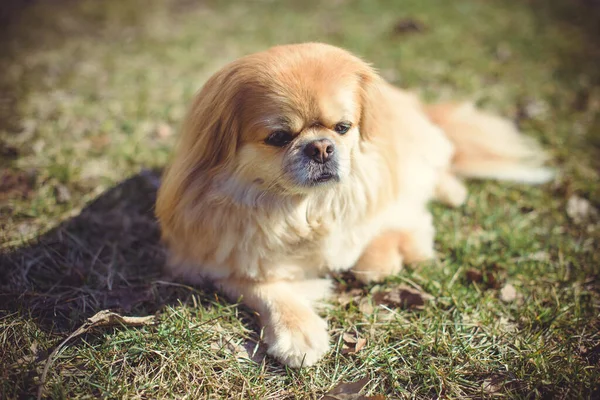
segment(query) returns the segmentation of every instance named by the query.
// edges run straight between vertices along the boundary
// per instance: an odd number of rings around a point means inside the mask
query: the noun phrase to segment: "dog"
[[[168,269],[173,276],[195,283],[210,281],[233,301],[240,300],[258,313],[268,353],[289,367],[313,366],[330,349],[327,323],[317,313],[319,303],[330,295],[329,273],[351,270],[358,280],[365,283],[380,281],[399,272],[404,264],[434,259],[434,225],[427,207],[432,199],[455,207],[464,203],[468,192],[461,178],[492,178],[542,184],[552,178],[552,170],[543,166],[547,157],[536,142],[520,134],[510,122],[465,103],[423,104],[416,95],[387,84],[370,65],[348,51],[319,42],[279,46],[235,60],[214,74],[196,95],[181,128],[180,139],[158,192],[156,212],[169,253]]]

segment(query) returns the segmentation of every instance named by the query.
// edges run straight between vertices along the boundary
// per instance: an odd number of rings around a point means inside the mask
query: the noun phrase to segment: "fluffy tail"
[[[425,106],[425,111],[432,120],[443,129],[456,148],[453,160],[453,172],[464,177],[477,178],[488,178],[536,184],[547,182],[553,178],[554,174],[553,170],[543,166],[547,158],[540,146],[531,138],[523,136],[510,121],[477,109],[471,103],[453,104],[444,103]]]

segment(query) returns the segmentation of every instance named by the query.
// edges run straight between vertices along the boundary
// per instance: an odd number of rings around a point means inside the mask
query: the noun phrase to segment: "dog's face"
[[[235,174],[248,183],[257,185],[266,190],[284,190],[288,192],[305,192],[331,186],[347,177],[350,171],[352,154],[359,141],[360,102],[359,95],[359,79],[323,77],[323,70],[300,70],[304,79],[295,81],[298,71],[287,70],[280,79],[285,80],[274,87],[260,88],[243,99],[243,118],[239,146],[235,159]]]
[[[192,155],[208,174],[225,176],[231,185],[244,188],[245,193],[251,187],[261,192],[300,194],[331,188],[348,177],[351,172],[353,154],[361,140],[360,127],[364,112],[365,85],[375,76],[369,67],[357,58],[342,50],[329,46],[313,44],[276,48],[240,59],[221,70],[206,84],[192,109],[191,124],[187,126],[188,146]]]

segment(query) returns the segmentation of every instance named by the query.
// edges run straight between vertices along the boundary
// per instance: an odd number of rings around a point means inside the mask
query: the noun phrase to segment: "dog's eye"
[[[281,147],[285,146],[291,142],[294,136],[289,132],[281,130],[279,130],[272,133],[265,139],[265,143],[272,146]]]
[[[348,132],[348,131],[351,127],[351,123],[345,122],[341,122],[337,124],[336,124],[334,128],[335,132],[342,135]]]

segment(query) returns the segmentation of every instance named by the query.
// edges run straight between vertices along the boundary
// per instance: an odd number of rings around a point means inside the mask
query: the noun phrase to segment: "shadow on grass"
[[[66,221],[31,243],[0,256],[0,302],[8,313],[21,311],[29,314],[42,328],[50,330],[71,330],[99,310],[108,309],[123,313],[144,315],[154,313],[166,305],[180,301],[185,302],[193,290],[167,282],[162,272],[165,256],[161,242],[158,224],[153,214],[158,178],[158,174],[147,172],[131,177],[103,194],[83,209],[79,215]]]

